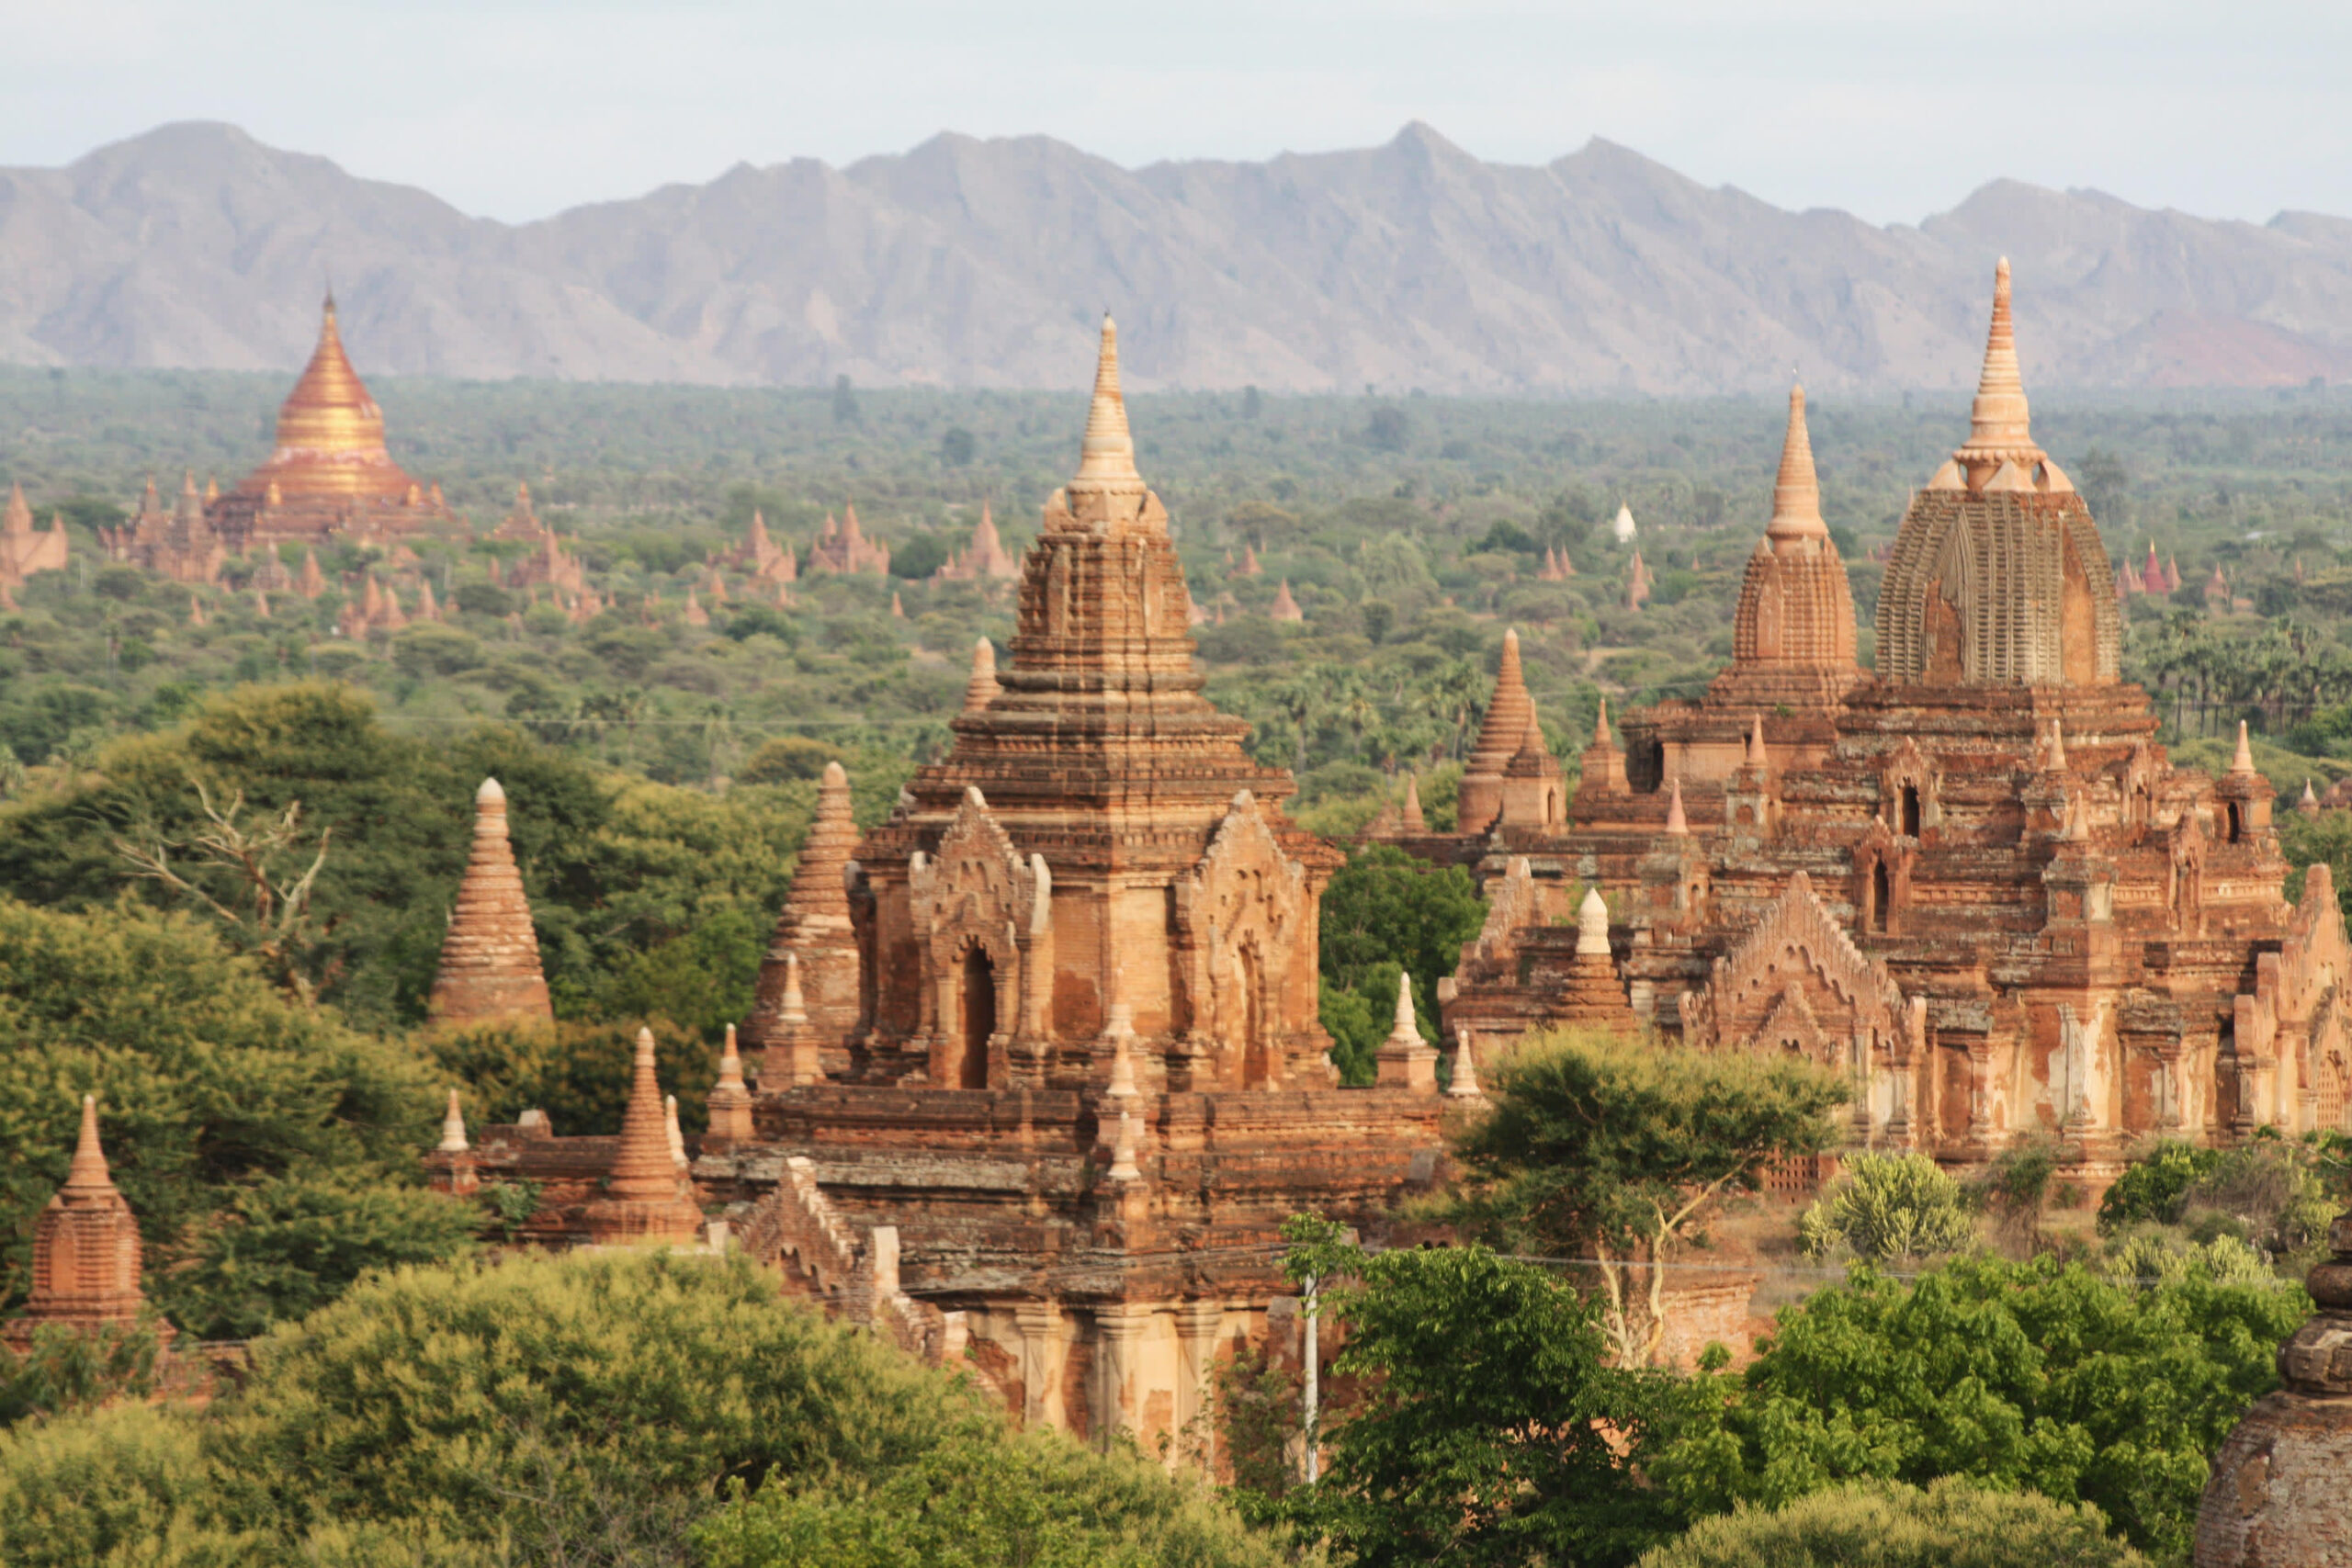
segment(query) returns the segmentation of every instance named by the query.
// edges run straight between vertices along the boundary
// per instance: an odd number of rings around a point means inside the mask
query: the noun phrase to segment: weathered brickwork
[[[2079,494],[2032,442],[2010,326],[2005,264],[1970,434],[1906,513],[1880,602],[1877,677],[1864,678],[1831,619],[1852,613],[1818,510],[1802,400],[1793,397],[1773,517],[1742,592],[1732,665],[1703,696],[1626,715],[1621,748],[1603,716],[1563,830],[1503,819],[1441,855],[1477,861],[1491,915],[1446,990],[1448,1035],[1467,1031],[1481,1059],[1533,1026],[1591,1017],[1591,978],[1576,979],[1562,919],[1587,886],[1606,895],[1610,952],[1631,1018],[1702,1048],[1799,1050],[1852,1075],[1858,1138],[1973,1166],[2031,1134],[2054,1135],[2078,1179],[2101,1184],[2144,1137],[2226,1143],[2267,1123],[2290,1131],[2344,1126],[2347,1058],[2337,987],[2352,961],[2324,866],[2312,870],[2300,908],[2286,904],[2270,790],[2245,751],[2220,779],[2169,764],[2144,693],[2117,678],[2119,633],[2107,555]]]
[[[506,797],[494,778],[479,786],[471,852],[445,938],[428,1003],[428,1016],[435,1023],[452,1027],[497,1022],[551,1022],[552,1010],[526,897],[509,839]]]
[[[35,1219],[30,1291],[23,1312],[6,1325],[6,1340],[21,1352],[40,1327],[52,1324],[89,1333],[139,1321],[143,1306],[141,1275],[141,1246],[135,1217],[112,1181],[100,1141],[95,1098],[84,1097],[79,1137],[65,1182]],[[172,1335],[171,1325],[157,1318],[155,1327],[167,1344]]]

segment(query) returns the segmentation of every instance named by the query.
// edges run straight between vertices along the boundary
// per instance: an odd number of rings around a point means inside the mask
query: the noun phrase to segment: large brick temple
[[[1317,1013],[1318,902],[1340,854],[1284,815],[1294,781],[1244,753],[1245,724],[1215,708],[1193,665],[1190,598],[1160,502],[1136,470],[1108,320],[1077,475],[1045,505],[1040,536],[1023,563],[1011,664],[999,671],[984,645],[946,756],[917,772],[888,821],[857,840],[845,780],[832,769],[763,976],[743,1056],[731,1035],[698,1156],[662,1148],[647,1043],[621,1138],[565,1138],[538,1120],[468,1135],[457,1116],[435,1163],[452,1190],[511,1175],[545,1184],[528,1235],[549,1244],[694,1239],[697,1201],[808,1292],[921,1350],[971,1362],[1022,1421],[1182,1446],[1200,1428],[1216,1358],[1236,1339],[1261,1339],[1289,1291],[1277,1268],[1280,1223],[1309,1208],[1382,1235],[1400,1198],[1436,1181],[1442,1145],[1434,1052],[1402,1018],[1372,1088],[1340,1088]],[[630,1224],[613,1218],[626,1174]]]
[[[2324,866],[2311,871],[2300,907],[2286,902],[2270,789],[2244,747],[2222,778],[2170,764],[2146,694],[2119,678],[2120,630],[2108,557],[2085,499],[2033,440],[2013,340],[2007,262],[2001,264],[1969,437],[1911,499],[1877,605],[1876,674],[1860,669],[1847,576],[1822,518],[1801,392],[1793,395],[1771,519],[1749,563],[1736,614],[1734,661],[1702,695],[1623,715],[1620,747],[1603,713],[1566,811],[1511,650],[1462,789],[1462,835],[1392,834],[1423,853],[1476,864],[1490,903],[1486,927],[1442,990],[1448,1032],[1468,1031],[1481,1057],[1530,1028],[1600,1018],[1589,950],[1601,939],[1563,921],[1595,887],[1605,896],[1607,947],[1632,1018],[1697,1048],[1800,1050],[1852,1075],[1856,1139],[1973,1166],[2032,1133],[2052,1134],[2083,1179],[2103,1184],[2139,1138],[2229,1142],[2266,1124],[2291,1131],[2344,1125],[2347,1055],[2339,987],[2352,961]]]

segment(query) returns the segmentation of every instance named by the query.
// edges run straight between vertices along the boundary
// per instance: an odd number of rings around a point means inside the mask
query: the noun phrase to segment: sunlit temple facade
[[[1979,1166],[2028,1135],[2048,1134],[2080,1179],[2103,1184],[2141,1140],[2231,1141],[2267,1125],[2291,1132],[2345,1125],[2347,1066],[2338,987],[2352,958],[2324,865],[2290,906],[2267,784],[2244,747],[2222,778],[2170,764],[2146,694],[2119,678],[2120,628],[2109,559],[2085,500],[2033,439],[2012,333],[2008,268],[2002,264],[1969,437],[1913,496],[1887,567],[1877,610],[1876,673],[1860,669],[1847,576],[1821,516],[1802,394],[1793,395],[1771,519],[1750,561],[1735,617],[1735,660],[1702,695],[1623,715],[1620,745],[1604,709],[1563,819],[1541,777],[1544,757],[1511,656],[1462,790],[1464,835],[1393,835],[1426,853],[1477,865],[1490,913],[1443,992],[1445,1025],[1490,1055],[1529,1029],[1578,1018],[1591,993],[1573,986],[1580,933],[1563,921],[1595,887],[1607,903],[1606,940],[1632,1021],[1694,1048],[1799,1051],[1851,1075],[1855,1141]]]

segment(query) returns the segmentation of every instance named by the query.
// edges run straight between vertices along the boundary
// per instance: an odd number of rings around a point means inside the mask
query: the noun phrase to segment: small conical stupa
[[[471,852],[447,932],[428,1003],[428,1017],[436,1024],[454,1027],[490,1023],[551,1023],[552,1011],[526,897],[509,839],[506,795],[495,779],[486,779],[478,791]]]
[[[631,1089],[605,1193],[588,1206],[586,1215],[592,1239],[600,1244],[691,1243],[699,1236],[703,1214],[679,1163],[680,1150],[673,1146],[670,1121],[657,1080],[654,1040],[650,1030],[639,1029],[635,1048]]]
[[[88,1333],[140,1321],[144,1304],[141,1280],[141,1246],[135,1217],[113,1182],[100,1141],[96,1098],[85,1094],[82,1101],[79,1134],[65,1182],[34,1219],[31,1280],[24,1312],[6,1325],[6,1340],[22,1351],[40,1326],[55,1324]],[[166,1344],[173,1334],[170,1324],[157,1319],[155,1329]]]
[[[790,890],[771,937],[758,978],[753,1007],[741,1028],[743,1049],[764,1053],[763,1083],[771,1087],[791,1081],[791,1065],[778,1055],[788,1043],[781,1031],[788,972],[796,966],[808,1024],[834,1052],[827,1069],[846,1066],[846,1056],[834,1043],[844,1040],[858,1019],[859,953],[852,930],[849,898],[843,879],[858,838],[846,771],[836,761],[827,763],[820,783],[815,818],[800,852]]]

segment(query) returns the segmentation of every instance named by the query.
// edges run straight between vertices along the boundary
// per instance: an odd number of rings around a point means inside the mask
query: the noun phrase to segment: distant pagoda
[[[394,461],[386,446],[384,417],[344,351],[333,294],[324,302],[320,335],[311,361],[281,406],[272,455],[229,492],[206,505],[207,520],[226,544],[239,550],[253,543],[318,542],[336,534],[385,541],[435,525],[457,522],[436,485],[422,486]]]

